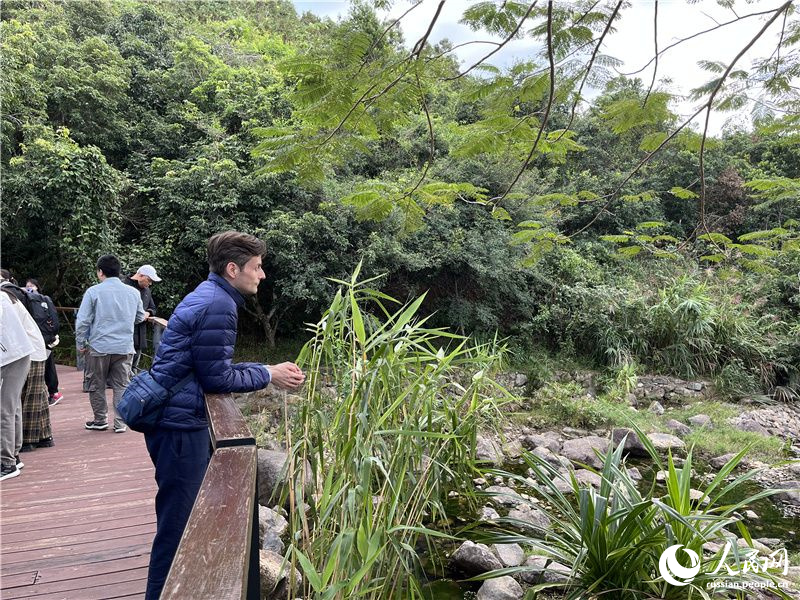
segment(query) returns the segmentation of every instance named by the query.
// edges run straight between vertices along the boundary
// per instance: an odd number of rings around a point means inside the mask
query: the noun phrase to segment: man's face
[[[144,288],[148,288],[152,285],[152,281],[148,276],[140,274],[138,281],[140,287]]]
[[[229,280],[233,286],[244,295],[253,295],[257,293],[258,286],[261,280],[265,279],[265,274],[262,268],[262,260],[260,256],[255,256],[248,261],[241,269],[233,263],[229,263],[229,268],[234,272]]]

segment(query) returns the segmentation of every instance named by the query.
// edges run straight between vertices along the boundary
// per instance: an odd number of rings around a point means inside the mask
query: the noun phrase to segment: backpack
[[[26,308],[37,324],[44,339],[45,344],[48,345],[52,343],[59,331],[59,323],[58,314],[50,297],[44,295],[37,292],[30,292],[19,288],[24,294],[23,302]]]

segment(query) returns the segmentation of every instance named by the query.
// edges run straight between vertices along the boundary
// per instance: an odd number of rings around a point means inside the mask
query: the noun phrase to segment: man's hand
[[[144,319],[145,321],[151,316],[150,312],[146,311],[144,313]]]
[[[88,347],[82,347],[77,350],[82,354],[84,354],[88,351]]]
[[[271,383],[281,388],[292,390],[299,388],[305,380],[305,376],[301,369],[295,364],[291,362],[284,362],[277,365],[273,365],[268,366],[271,376]]]

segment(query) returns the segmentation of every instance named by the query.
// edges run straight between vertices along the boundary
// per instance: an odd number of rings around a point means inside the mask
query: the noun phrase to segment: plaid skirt
[[[22,391],[22,416],[23,444],[34,444],[52,437],[47,390],[44,377],[45,369],[45,361],[31,362],[27,379]]]

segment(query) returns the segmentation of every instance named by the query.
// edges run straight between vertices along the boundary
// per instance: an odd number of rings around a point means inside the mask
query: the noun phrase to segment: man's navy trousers
[[[157,522],[157,527],[150,558],[146,596],[146,600],[158,600],[210,460],[211,450],[210,438],[208,429],[191,431],[164,429],[145,434],[146,445],[155,469],[155,477],[158,487],[155,503]]]

